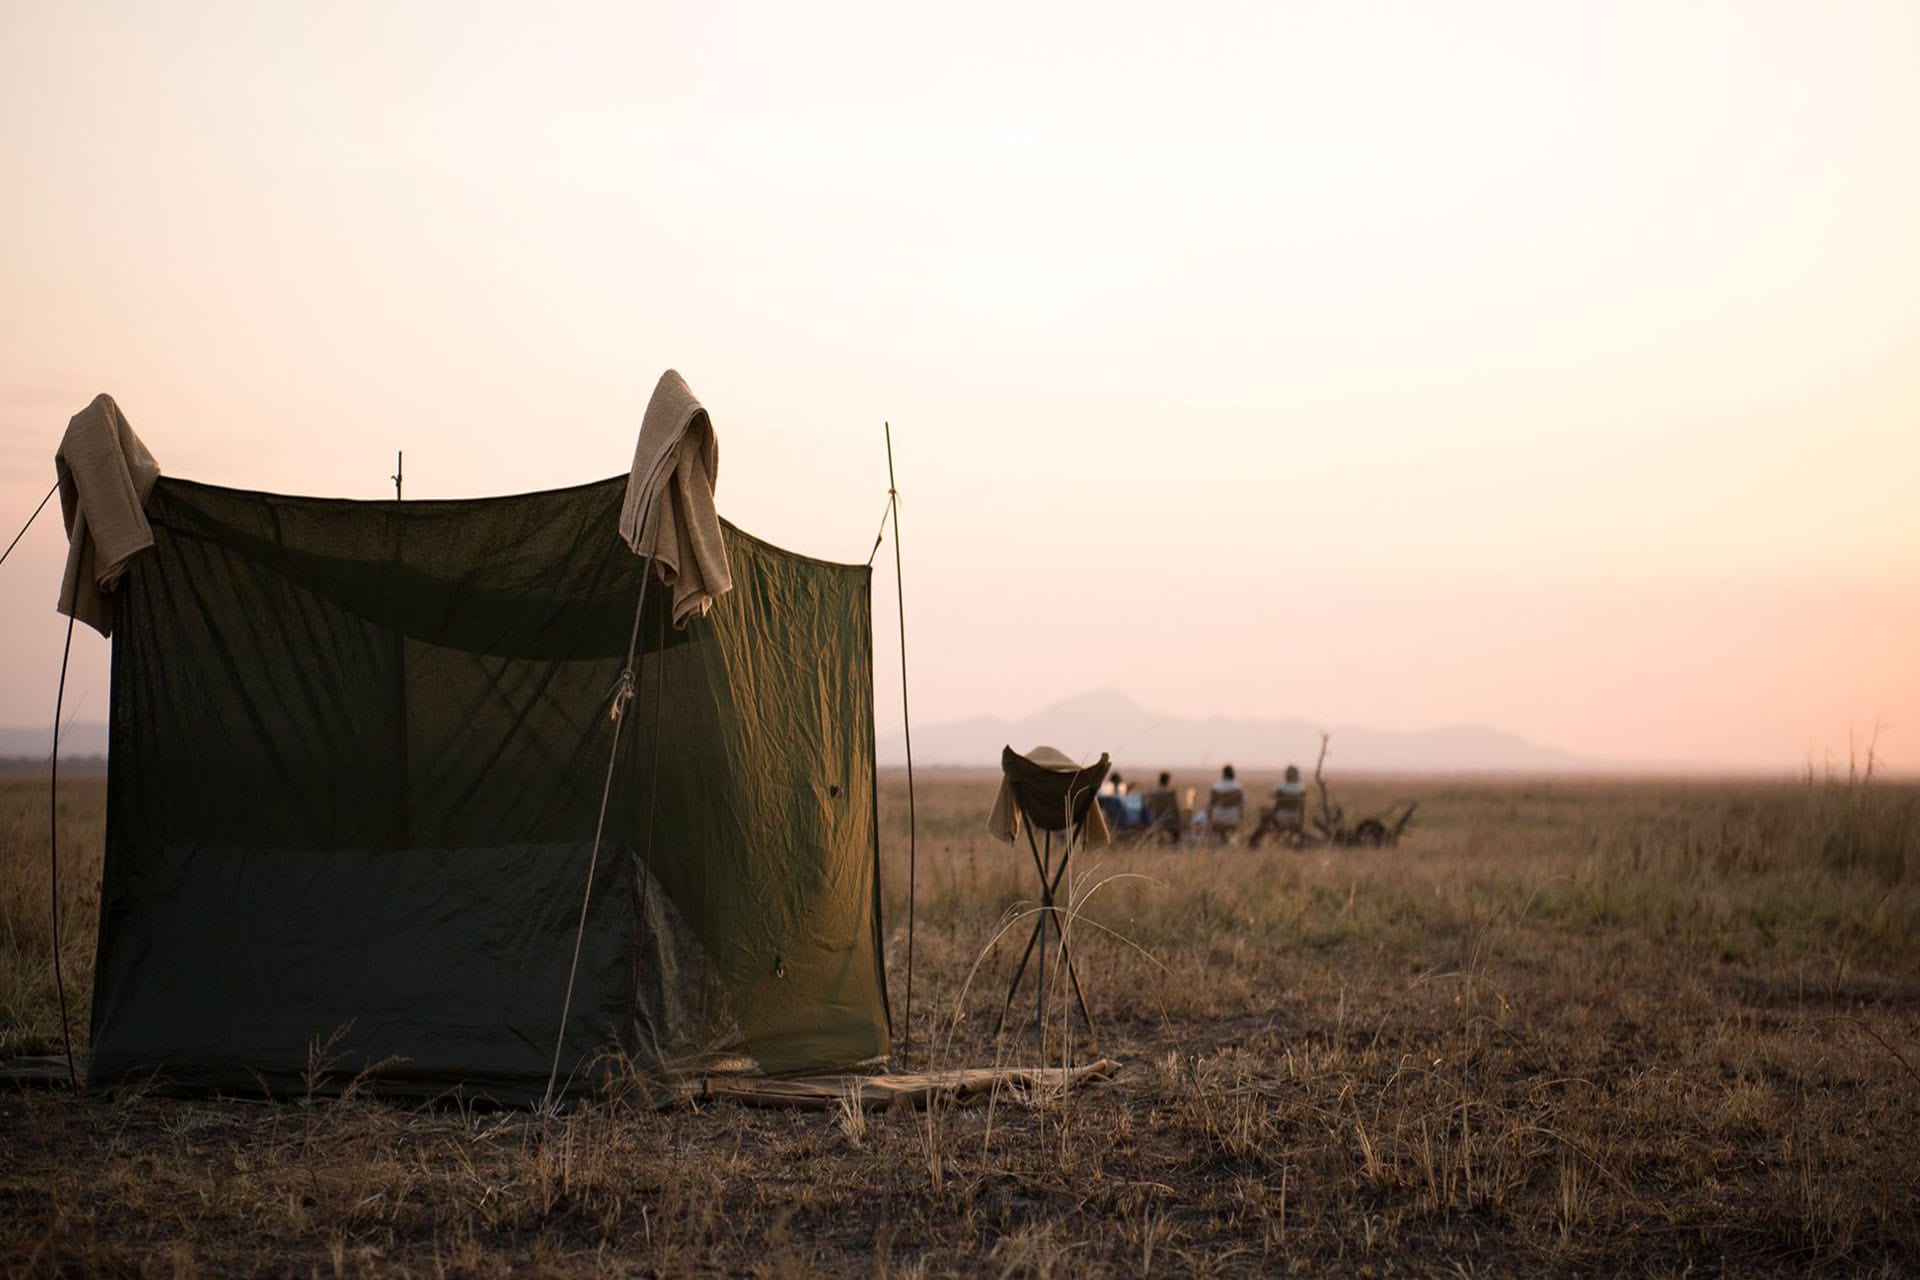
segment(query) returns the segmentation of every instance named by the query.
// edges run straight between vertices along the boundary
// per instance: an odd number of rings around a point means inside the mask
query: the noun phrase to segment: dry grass
[[[1490,1274],[1911,1271],[1920,1242],[1920,789],[1856,776],[1787,783],[1347,783],[1340,794],[1356,810],[1401,793],[1421,800],[1420,817],[1400,848],[1376,851],[1102,851],[1079,855],[1073,935],[1106,1052],[1133,1064],[1117,1085],[933,1114],[765,1113],[728,1105],[656,1115],[607,1102],[561,1118],[390,1107],[367,1099],[291,1105],[0,1092],[0,1272],[111,1272],[953,1274]],[[988,1033],[1025,927],[1016,923],[967,980],[989,939],[1032,895],[1030,866],[979,833],[994,780],[945,774],[922,782],[914,1064],[956,1065],[1037,1057],[1034,1033],[997,1048]],[[45,1051],[58,1043],[47,962],[44,797],[29,781],[0,784],[0,1042],[7,1052]],[[65,961],[84,1023],[101,827],[99,780],[77,779],[68,795]],[[889,777],[882,795],[889,921],[904,922],[904,789]],[[888,939],[896,1018],[901,1010],[905,931]]]
[[[44,772],[37,776],[0,776],[0,1058],[57,1051],[62,1043],[50,944],[50,909],[48,780]],[[93,774],[61,779],[59,800],[61,960],[74,1027],[83,1040],[89,1007],[105,824],[105,776]]]

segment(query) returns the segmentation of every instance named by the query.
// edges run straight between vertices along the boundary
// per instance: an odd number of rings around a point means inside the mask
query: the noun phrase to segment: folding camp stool
[[[1037,946],[1039,953],[1036,1001],[1036,1026],[1044,1019],[1047,993],[1047,937],[1049,929],[1058,936],[1061,959],[1092,1042],[1096,1032],[1058,914],[1056,895],[1064,878],[1073,848],[1081,841],[1098,792],[1111,766],[1106,753],[1093,765],[1083,769],[1066,769],[1037,762],[1008,748],[1003,749],[1002,765],[1004,780],[1026,836],[1040,883],[1041,898],[1036,920],[1020,962],[1008,988],[995,1035],[1003,1033],[1011,1002]],[[1052,860],[1052,842],[1057,834],[1062,838],[1062,853],[1057,867]]]

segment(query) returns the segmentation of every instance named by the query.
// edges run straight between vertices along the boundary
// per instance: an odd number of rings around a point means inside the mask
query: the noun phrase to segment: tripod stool
[[[1001,832],[1008,841],[1023,827],[1041,889],[1040,906],[1023,955],[1006,993],[995,1035],[1003,1033],[1012,1000],[1037,947],[1039,953],[1036,998],[1036,1027],[1042,1022],[1046,1005],[1048,934],[1050,929],[1058,938],[1061,960],[1091,1039],[1096,1033],[1060,919],[1056,896],[1075,847],[1082,843],[1095,808],[1094,801],[1111,765],[1105,753],[1092,767],[1080,768],[1071,759],[1049,748],[1039,748],[1024,757],[1009,746],[1003,750],[1003,801],[1010,802],[1011,832]],[[1052,842],[1057,834],[1062,838],[1062,851],[1057,866],[1052,859]]]

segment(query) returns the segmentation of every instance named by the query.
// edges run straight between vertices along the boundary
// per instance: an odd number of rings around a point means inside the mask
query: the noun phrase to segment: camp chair
[[[1084,830],[1091,809],[1111,763],[1105,753],[1092,767],[1070,771],[1046,766],[1016,752],[1010,746],[1003,749],[1002,764],[1004,780],[1025,832],[1041,888],[1040,909],[1023,955],[1008,988],[995,1035],[1003,1033],[1012,1000],[1038,943],[1039,961],[1036,1004],[1036,1026],[1044,1017],[1046,994],[1046,937],[1050,923],[1059,937],[1060,954],[1091,1039],[1095,1029],[1062,928],[1055,899],[1074,847]],[[1064,841],[1059,865],[1052,864],[1052,841],[1057,833]]]
[[[1249,848],[1258,848],[1264,837],[1273,836],[1281,843],[1299,846],[1307,843],[1305,824],[1307,798],[1305,792],[1290,794],[1275,790],[1273,806],[1264,812],[1259,825],[1250,838]]]
[[[1147,829],[1149,836],[1161,838],[1167,843],[1177,845],[1181,839],[1182,825],[1178,794],[1170,787],[1153,789],[1145,796],[1145,807],[1147,818]]]
[[[1217,782],[1209,792],[1207,829],[1209,840],[1224,845],[1231,844],[1238,832],[1245,805],[1245,791],[1236,783],[1223,785]]]

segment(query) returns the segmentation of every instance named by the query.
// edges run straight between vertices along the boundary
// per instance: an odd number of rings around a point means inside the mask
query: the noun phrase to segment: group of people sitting
[[[1098,800],[1109,827],[1116,835],[1156,836],[1173,845],[1237,844],[1248,800],[1231,764],[1226,764],[1201,803],[1195,787],[1186,788],[1184,805],[1167,771],[1159,772],[1157,785],[1143,793],[1134,789],[1117,771],[1110,775]],[[1306,789],[1297,766],[1288,765],[1283,780],[1271,789],[1272,804],[1264,809],[1249,838],[1252,846],[1270,835],[1284,842],[1299,842],[1305,839]]]

